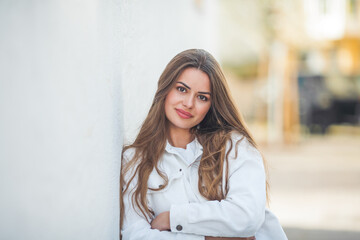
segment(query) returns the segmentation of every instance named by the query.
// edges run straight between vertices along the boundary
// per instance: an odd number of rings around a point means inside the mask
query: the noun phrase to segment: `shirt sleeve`
[[[132,191],[136,183],[136,179],[134,178],[129,187],[129,191],[126,192],[123,197],[124,203],[124,213],[125,213],[123,226],[121,230],[122,240],[204,240],[205,238],[204,236],[193,234],[164,231],[160,231],[156,229],[151,229],[151,226],[146,219],[141,213],[132,203],[131,199]]]
[[[261,155],[245,138],[237,145],[236,141],[240,139],[239,137],[233,137],[233,147],[229,155],[229,182],[229,191],[225,199],[218,201],[217,200],[198,203],[175,204],[171,205],[170,216],[171,231],[204,235],[211,236],[234,237],[246,237],[255,236],[256,231],[260,228],[265,219],[266,191],[266,183],[264,167]],[[237,148],[237,157],[235,157],[235,148]]]

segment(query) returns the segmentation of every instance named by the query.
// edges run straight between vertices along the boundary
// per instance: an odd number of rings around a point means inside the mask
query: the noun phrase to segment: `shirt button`
[[[181,225],[177,225],[176,228],[179,232],[180,231],[183,229]]]
[[[182,170],[183,169],[179,169],[180,173]]]

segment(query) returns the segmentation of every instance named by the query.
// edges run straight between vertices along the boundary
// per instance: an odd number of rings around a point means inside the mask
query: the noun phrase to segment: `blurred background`
[[[269,177],[271,185],[271,198],[270,207],[278,216],[285,229],[289,239],[360,239],[360,52],[360,0],[306,0],[284,1],[279,0],[267,1],[219,1],[220,15],[219,54],[234,97],[269,164]]]
[[[271,188],[269,207],[278,217],[289,239],[360,239],[360,0],[152,0],[53,0],[44,2],[40,0],[0,0],[0,233],[0,239],[8,240],[15,239],[119,239],[119,209],[118,198],[121,146],[132,141],[149,109],[159,76],[171,58],[181,51],[191,48],[207,49],[221,63],[234,99],[237,104],[268,163]]]

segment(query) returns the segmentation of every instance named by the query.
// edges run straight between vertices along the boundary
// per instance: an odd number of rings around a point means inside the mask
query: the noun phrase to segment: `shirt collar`
[[[198,158],[203,152],[203,147],[199,142],[197,138],[195,137],[194,141],[196,149],[195,152],[195,157]],[[169,152],[167,153],[177,154],[177,153],[173,146],[170,144],[168,140],[166,142],[165,151]]]

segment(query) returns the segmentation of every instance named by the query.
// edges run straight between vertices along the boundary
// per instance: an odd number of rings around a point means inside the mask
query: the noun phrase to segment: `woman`
[[[150,239],[163,240],[182,239],[186,240],[209,239],[255,239],[259,240],[270,239],[278,240],[287,239],[276,217],[265,208],[267,185],[262,157],[236,109],[230,96],[224,76],[218,63],[208,52],[198,49],[191,49],[180,53],[171,60],[160,77],[157,90],[152,105],[136,139],[131,145],[124,147],[122,157],[121,188],[121,226],[122,240]]]

